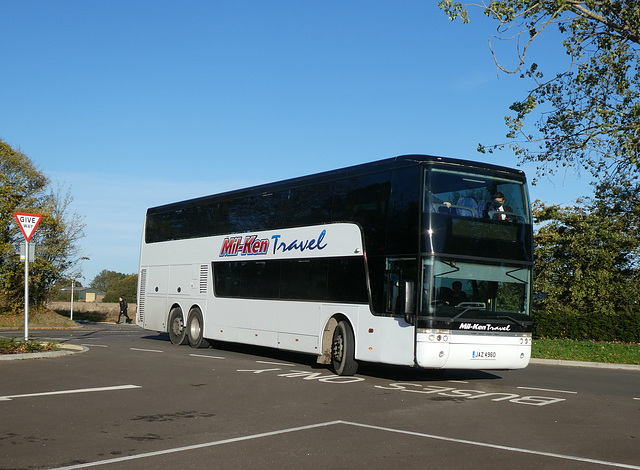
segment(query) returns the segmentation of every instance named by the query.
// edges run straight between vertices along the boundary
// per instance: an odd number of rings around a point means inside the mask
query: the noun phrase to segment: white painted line
[[[16,398],[36,397],[67,394],[86,393],[94,392],[111,391],[131,389],[137,388],[141,388],[141,386],[133,385],[123,385],[119,386],[101,387],[84,389],[66,390],[26,394],[6,396],[0,396],[0,401],[9,401]]]
[[[478,447],[483,447],[512,452],[530,454],[561,459],[609,466],[636,470],[640,470],[640,466],[614,462],[587,458],[541,451],[520,448],[495,444],[479,442],[428,434],[363,424],[351,422],[341,422],[344,424],[360,427],[420,437],[456,443],[465,444]]]
[[[213,356],[209,355],[195,354],[189,354],[190,356],[195,357],[199,357],[217,359],[226,359],[225,357]]]
[[[109,346],[107,345],[97,344],[83,343],[82,346],[91,347],[99,347],[108,348]]]
[[[264,361],[256,361],[257,363],[273,365],[288,366],[292,367],[295,365],[288,363],[283,363]]]
[[[560,459],[635,470],[640,470],[640,466],[621,463],[547,452],[473,441],[415,432],[345,421],[338,420],[328,422],[250,435],[199,444],[128,456],[55,468],[51,470],[71,470],[101,466],[102,465],[136,460],[163,455],[206,448],[215,446],[268,437],[340,424],[412,436],[480,447],[488,448],[517,453],[529,454]]]
[[[132,348],[128,348],[133,351],[146,352],[162,353],[165,351],[159,350],[146,349]]]
[[[576,394],[579,392],[574,391],[558,390],[541,388],[527,387],[517,387],[518,389],[531,390],[537,391],[552,392],[570,394]]]
[[[454,383],[458,383],[465,384],[469,383],[468,381],[454,380],[449,380],[446,382]]]
[[[276,369],[246,369],[244,370],[238,369],[237,372],[251,372],[255,374],[258,374],[266,372],[273,372],[282,370],[279,368],[274,368]]]
[[[85,468],[107,464],[129,461],[162,455],[199,449],[260,438],[275,436],[283,434],[329,426],[340,423],[340,421],[329,422],[292,428],[269,432],[262,433],[217,441],[175,448],[135,455],[93,462],[85,463],[52,469],[50,470],[71,470]]]
[[[633,400],[640,400],[640,398],[633,398]]]

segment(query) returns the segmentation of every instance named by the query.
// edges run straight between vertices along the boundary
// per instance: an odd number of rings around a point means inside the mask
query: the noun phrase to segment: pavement
[[[628,364],[603,363],[595,362],[585,362],[564,360],[546,359],[540,359],[532,358],[529,364],[557,365],[561,366],[582,367],[592,368],[611,369],[636,370],[640,371],[640,365]]]

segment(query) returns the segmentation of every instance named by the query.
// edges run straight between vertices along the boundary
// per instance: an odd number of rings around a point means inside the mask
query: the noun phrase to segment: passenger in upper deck
[[[485,207],[485,217],[490,218],[494,220],[505,220],[510,221],[511,219],[505,214],[500,214],[500,212],[504,212],[508,213],[513,211],[510,207],[505,205],[505,197],[503,193],[497,191],[492,197],[492,201],[488,203]]]
[[[445,213],[449,213],[450,209],[452,205],[450,201],[444,201],[431,192],[429,192],[432,206],[432,211],[437,212]]]

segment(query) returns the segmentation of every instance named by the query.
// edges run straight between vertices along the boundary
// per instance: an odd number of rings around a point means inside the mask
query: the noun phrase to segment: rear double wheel
[[[209,343],[204,337],[203,316],[199,308],[195,308],[190,312],[187,327],[187,335],[190,346],[194,348],[209,348]]]
[[[183,313],[180,307],[174,307],[170,312],[169,318],[168,331],[171,342],[175,345],[185,345],[188,341],[186,327]]]
[[[350,376],[355,374],[358,368],[358,364],[355,359],[355,343],[354,334],[348,322],[344,321],[339,321],[334,331],[331,348],[331,358],[333,370],[337,375],[344,376]]]

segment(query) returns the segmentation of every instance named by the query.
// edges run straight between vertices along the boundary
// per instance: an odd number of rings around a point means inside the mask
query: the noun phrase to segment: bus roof
[[[253,186],[194,198],[187,200],[174,202],[150,208],[150,210],[161,209],[165,210],[179,204],[197,205],[213,198],[222,200],[262,193],[292,187],[297,187],[322,181],[328,181],[355,176],[423,164],[440,164],[505,173],[512,178],[524,181],[526,179],[523,171],[502,166],[479,162],[443,157],[415,154],[392,157],[380,160],[322,172]]]

